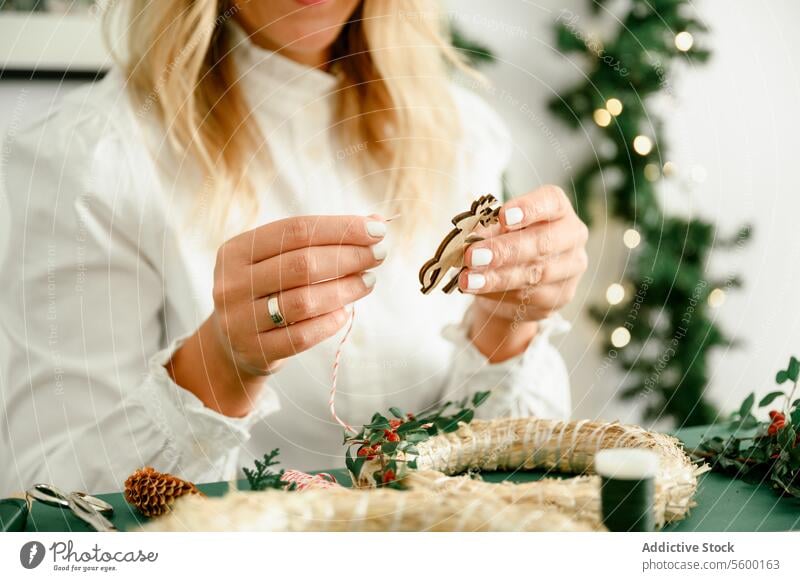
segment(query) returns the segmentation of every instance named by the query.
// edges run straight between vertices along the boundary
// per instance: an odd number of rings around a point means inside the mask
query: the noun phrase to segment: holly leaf
[[[405,440],[411,443],[417,443],[422,442],[430,438],[430,434],[424,430],[417,431],[411,432],[405,435]]]
[[[792,381],[797,382],[800,375],[800,361],[793,356],[792,355],[787,371],[787,375]]]
[[[366,425],[363,427],[369,430],[386,429],[390,428],[389,420],[382,416],[376,419],[374,417],[372,423]]]
[[[454,431],[458,428],[457,423],[450,418],[437,418],[434,423],[434,426],[446,433]]]
[[[403,438],[410,442],[420,442],[429,437],[429,434],[426,428],[421,427],[415,430],[405,433],[403,436]]]
[[[773,391],[764,396],[759,402],[758,406],[759,408],[764,407],[768,405],[778,398],[778,397],[785,396],[785,393],[780,391]]]
[[[755,400],[755,393],[753,392],[743,401],[739,410],[739,414],[742,419],[749,415],[753,407]]]
[[[489,391],[484,391],[480,392],[476,392],[472,398],[472,403],[473,407],[478,407],[486,401],[492,392]]]
[[[396,418],[400,419],[404,419],[405,415],[403,413],[399,408],[395,407],[389,407],[389,412]]]
[[[462,422],[465,423],[470,423],[474,417],[475,412],[474,409],[466,409],[453,416],[453,421],[457,424]]]
[[[786,370],[781,370],[777,372],[776,377],[776,381],[778,384],[782,384],[789,380],[789,378],[788,374]]]
[[[360,476],[361,470],[366,460],[366,457],[357,457],[353,462],[351,472],[356,479]]]
[[[796,434],[794,428],[789,425],[778,431],[778,441],[780,446],[784,448],[788,448],[793,446],[796,438]]]
[[[403,434],[417,430],[422,426],[421,422],[417,420],[406,422],[399,426],[396,430],[398,434]]]
[[[349,447],[346,451],[346,456],[345,460],[346,468],[352,473],[354,473],[354,460],[352,456],[352,452],[350,448]]]

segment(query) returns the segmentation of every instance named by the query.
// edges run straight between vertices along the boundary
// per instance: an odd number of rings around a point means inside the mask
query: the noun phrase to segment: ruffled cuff
[[[532,416],[558,418],[569,418],[571,404],[568,374],[562,358],[550,342],[550,336],[566,332],[572,327],[561,315],[555,314],[539,322],[538,332],[525,351],[517,356],[499,363],[492,363],[477,349],[469,338],[470,321],[469,311],[460,324],[445,326],[443,336],[455,345],[455,351],[450,376],[444,397],[450,399],[468,396],[477,391],[491,390],[492,395],[478,411],[478,417],[513,417]]]
[[[190,391],[179,386],[171,378],[165,366],[188,336],[175,340],[166,348],[149,359],[149,372],[139,389],[133,394],[158,429],[166,437],[166,446],[185,461],[201,458],[214,462],[239,449],[241,445],[249,439],[252,426],[263,417],[280,409],[278,395],[268,387],[262,390],[255,400],[253,410],[245,416],[238,418],[230,417],[210,409]]]

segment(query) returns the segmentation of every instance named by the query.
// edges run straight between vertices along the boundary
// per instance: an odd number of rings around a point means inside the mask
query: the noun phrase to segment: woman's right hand
[[[257,390],[263,386],[265,376],[275,371],[283,360],[308,349],[337,333],[347,322],[346,306],[369,294],[375,283],[375,275],[367,270],[380,264],[386,255],[385,247],[379,244],[386,233],[385,223],[378,217],[344,216],[304,216],[277,221],[238,235],[222,245],[218,252],[214,275],[214,312],[195,334],[174,354],[168,368],[177,384],[193,392],[209,407],[227,415],[240,416],[248,413]],[[267,299],[275,294],[286,325],[276,325],[268,313]]]

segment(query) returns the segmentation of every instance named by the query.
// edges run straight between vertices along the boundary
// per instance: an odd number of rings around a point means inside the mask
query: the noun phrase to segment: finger
[[[276,296],[280,313],[287,324],[295,324],[299,322],[315,318],[340,309],[362,298],[370,293],[374,287],[376,279],[374,273],[366,272],[360,275],[353,275],[329,281],[279,292]],[[267,298],[259,298],[254,303],[254,312],[257,318],[259,333],[282,326],[274,323],[269,313],[267,305]]]
[[[349,215],[347,216],[306,216],[290,218],[270,223],[241,234],[228,243],[249,263],[256,263],[289,251],[314,246],[337,245],[347,245],[370,246],[380,241],[386,235],[386,223],[380,218]]]
[[[472,244],[465,253],[465,265],[472,269],[493,268],[530,263],[554,254],[559,254],[584,246],[588,237],[588,230],[576,216],[574,219],[565,219],[533,225],[521,230],[510,232]]]
[[[506,313],[514,311],[530,315],[524,320],[536,320],[547,316],[560,309],[574,299],[577,288],[578,279],[571,279],[548,285],[544,285],[502,294],[481,295],[477,298],[483,301],[491,301],[497,304],[497,313]]]
[[[287,358],[307,350],[336,334],[348,322],[348,314],[343,308],[329,313],[285,327],[276,328],[256,335],[257,347],[261,353],[264,361],[269,362]]]
[[[249,297],[264,297],[279,291],[311,285],[324,281],[362,272],[378,266],[385,259],[387,252],[384,242],[369,247],[348,245],[344,246],[318,246],[290,251],[268,259],[253,265],[246,292]]]
[[[482,288],[472,290],[479,290],[481,294],[490,296],[495,294],[494,298],[501,298],[506,295],[509,290],[524,289],[530,286],[552,284],[579,277],[586,271],[588,264],[587,254],[584,248],[577,248],[562,254],[529,264],[519,266],[505,267],[495,270],[472,271],[468,270],[460,275],[464,278],[458,283],[467,285],[461,289],[466,291],[470,281],[469,274],[475,272],[485,275],[485,283]],[[472,286],[476,286],[474,278]]]
[[[500,224],[507,230],[524,228],[534,223],[557,220],[571,212],[571,205],[566,195],[562,189],[556,186],[545,185],[530,193],[512,200],[505,204],[499,212]]]

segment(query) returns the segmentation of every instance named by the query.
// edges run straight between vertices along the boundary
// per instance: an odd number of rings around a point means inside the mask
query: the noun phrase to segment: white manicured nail
[[[375,260],[380,261],[386,258],[387,254],[387,248],[385,243],[380,243],[372,246],[371,249]]]
[[[484,287],[486,283],[486,279],[484,275],[476,273],[469,273],[467,279],[467,286],[468,290],[476,290],[480,289]]]
[[[505,214],[506,225],[515,225],[521,223],[523,218],[523,212],[521,208],[517,207],[514,207],[506,209]]]
[[[375,285],[376,281],[376,275],[371,272],[366,272],[361,275],[364,284],[367,288],[371,288]]]
[[[471,256],[471,265],[474,267],[486,266],[490,264],[493,258],[493,254],[491,250],[487,248],[479,248],[477,249],[473,249]]]
[[[380,238],[384,237],[387,231],[386,224],[382,222],[378,221],[370,221],[366,223],[366,228],[369,235],[373,237]]]

